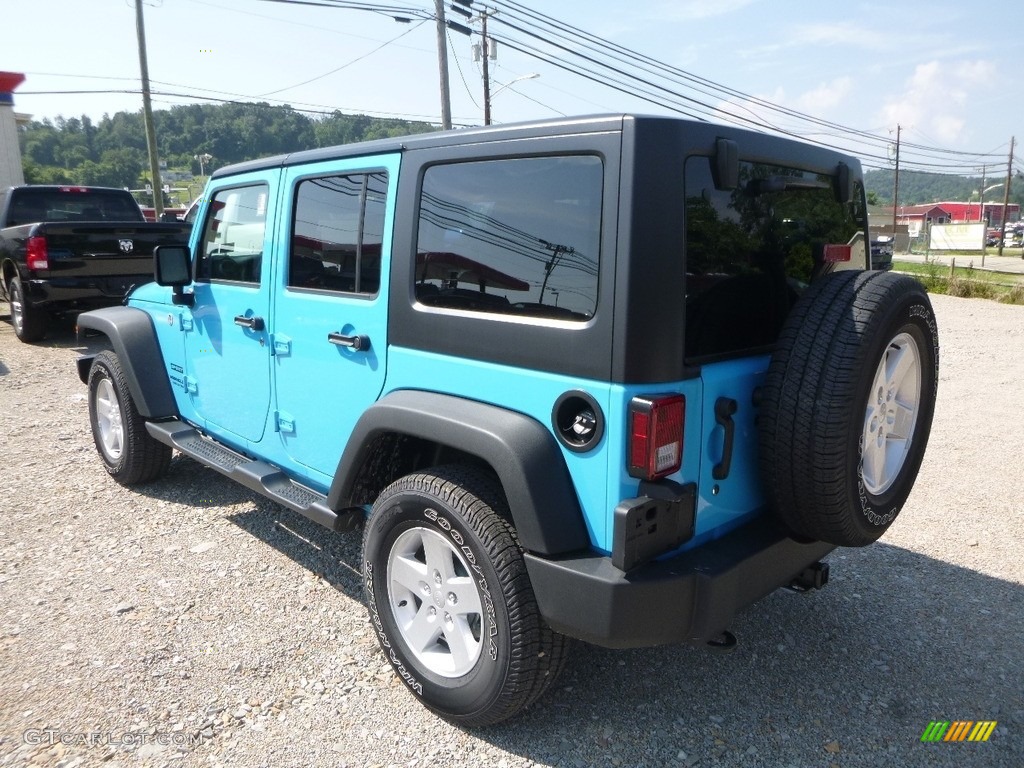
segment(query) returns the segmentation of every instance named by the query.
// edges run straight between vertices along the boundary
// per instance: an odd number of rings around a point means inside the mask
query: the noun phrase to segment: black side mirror
[[[188,246],[180,245],[157,246],[154,250],[154,276],[157,283],[162,286],[168,286],[173,288],[173,303],[178,304],[185,304],[191,306],[194,300],[193,294],[184,292],[183,287],[192,283],[190,254]]]

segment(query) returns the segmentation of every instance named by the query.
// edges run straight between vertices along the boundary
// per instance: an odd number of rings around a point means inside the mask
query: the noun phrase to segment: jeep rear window
[[[701,358],[765,349],[773,345],[794,302],[816,276],[832,267],[825,264],[825,245],[853,244],[863,230],[858,213],[862,193],[858,187],[850,204],[838,201],[832,177],[774,165],[741,163],[739,184],[735,190],[716,190],[708,157],[690,157],[686,164],[686,359]]]
[[[297,186],[288,276],[288,287],[368,294],[376,294],[379,290],[388,176],[384,171],[367,174],[336,175],[304,180]]]
[[[423,305],[452,309],[575,321],[587,321],[596,312],[600,242],[603,163],[597,156],[562,156],[487,160],[431,166],[426,170],[421,191],[415,275],[415,298]]]

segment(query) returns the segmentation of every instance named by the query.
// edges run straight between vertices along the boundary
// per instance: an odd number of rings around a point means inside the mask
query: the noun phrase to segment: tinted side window
[[[305,180],[299,183],[296,194],[287,286],[294,288],[309,288],[376,295],[379,289],[388,177],[386,172],[368,174],[340,175]]]
[[[704,357],[772,346],[792,305],[813,278],[832,267],[825,259],[825,245],[863,247],[858,221],[859,193],[849,205],[838,202],[831,177],[789,168],[742,162],[738,188],[729,192],[715,189],[708,158],[691,156],[686,163],[686,358]]]
[[[265,183],[219,190],[212,197],[205,223],[196,275],[198,280],[224,280],[259,284],[269,191]]]
[[[415,271],[415,296],[422,304],[447,308],[584,321],[596,312],[601,224],[603,162],[597,156],[564,156],[558,157],[502,159],[432,166],[426,170],[422,185]]]

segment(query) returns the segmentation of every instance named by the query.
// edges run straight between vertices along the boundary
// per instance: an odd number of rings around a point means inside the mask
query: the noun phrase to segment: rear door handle
[[[717,424],[724,428],[724,440],[722,460],[713,467],[712,475],[715,480],[723,480],[727,478],[730,472],[735,438],[735,423],[732,417],[736,412],[738,405],[735,400],[720,396],[715,403],[715,416]]]
[[[370,338],[365,335],[346,335],[339,332],[332,332],[328,334],[328,340],[332,345],[347,347],[357,351],[366,351],[370,349],[371,343]]]
[[[234,324],[241,327],[245,327],[255,331],[264,331],[265,325],[263,318],[256,316],[248,316],[240,315],[234,317]]]

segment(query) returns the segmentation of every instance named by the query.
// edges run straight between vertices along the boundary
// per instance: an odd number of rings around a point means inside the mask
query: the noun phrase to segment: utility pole
[[[144,26],[142,0],[135,0],[136,10],[136,20],[142,87],[144,120],[152,181],[154,208],[156,220],[159,221],[163,213],[162,187],[160,175],[155,129],[153,119],[151,101]]]
[[[1015,142],[1015,137],[1011,137],[1006,181],[1004,187],[1004,197],[1001,218],[1001,231],[998,251],[998,255],[1002,256],[1005,242],[1008,208],[1012,177],[1013,165],[1013,157]],[[1024,258],[1024,253],[1021,257]]]
[[[489,71],[490,42],[487,31],[487,23],[489,12],[486,8],[481,11],[482,29],[482,36],[481,51],[484,91],[484,125],[487,126],[491,125],[491,103]]]
[[[901,127],[898,123],[895,150],[895,170],[893,200],[893,233],[893,246],[895,251],[896,237],[897,215],[899,184],[900,143],[901,133]]]
[[[435,12],[441,99],[441,111],[442,129],[447,130],[452,129],[451,114],[450,85],[449,79],[447,39],[444,0],[435,0]]]
[[[978,223],[982,222],[984,218],[984,191],[986,187],[987,175],[987,165],[983,165],[983,171],[982,182],[980,190],[979,211]]]
[[[545,275],[541,287],[538,303],[543,305],[544,301],[544,296],[550,274],[557,265],[563,255],[568,254],[574,254],[575,250],[573,247],[549,242],[541,239],[540,242],[546,250],[551,252],[552,256],[545,266]],[[554,291],[556,298],[556,306],[558,293]]]

